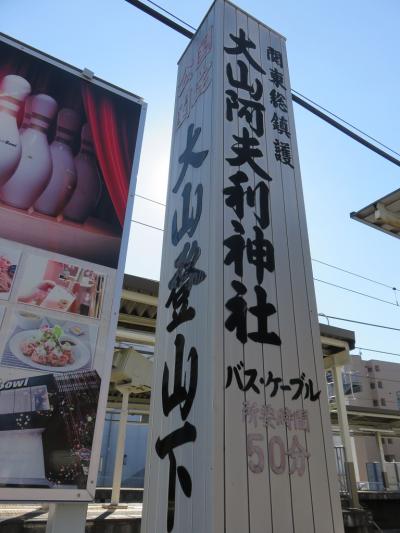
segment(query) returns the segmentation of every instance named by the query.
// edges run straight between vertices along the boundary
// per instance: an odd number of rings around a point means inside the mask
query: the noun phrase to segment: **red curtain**
[[[121,226],[123,226],[128,195],[130,175],[133,161],[133,148],[135,144],[129,122],[130,118],[123,109],[119,109],[114,99],[110,98],[105,92],[92,85],[84,83],[82,87],[82,93],[85,111],[92,133],[96,156],[109,194]]]

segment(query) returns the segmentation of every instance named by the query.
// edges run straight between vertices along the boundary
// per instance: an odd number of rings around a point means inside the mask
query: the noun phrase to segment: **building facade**
[[[351,439],[354,455],[355,473],[358,486],[360,490],[398,490],[400,480],[400,363],[370,359],[366,360],[359,355],[351,355],[349,364],[344,365],[342,369],[343,388],[349,421]],[[336,400],[332,373],[329,369],[326,373],[328,394],[332,414],[335,446],[340,448],[342,440],[338,433],[334,418]]]

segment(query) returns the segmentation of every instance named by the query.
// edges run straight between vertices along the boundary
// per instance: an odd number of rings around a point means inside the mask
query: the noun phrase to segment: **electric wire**
[[[394,303],[368,294],[358,291],[336,284],[323,280],[314,277],[313,279],[318,282],[344,290],[348,292],[360,295],[392,306],[399,307],[399,303]],[[138,220],[132,219],[132,222],[150,228],[154,229],[158,231],[164,232],[164,229],[157,227],[153,225],[144,223]]]
[[[371,352],[380,353],[388,355],[391,355],[400,357],[400,353],[396,353],[385,351],[368,348],[356,346],[355,347],[354,349],[357,349]]]
[[[194,34],[193,32],[167,17],[160,12],[154,9],[140,0],[124,0],[129,4],[139,9],[145,13],[151,16],[160,22],[173,29],[182,35],[192,40]]]
[[[376,284],[383,286],[392,290],[400,292],[397,288],[381,282],[350,271],[346,270],[342,268],[325,262],[317,259],[315,259],[313,257],[312,261],[315,262],[322,264],[329,267],[343,272],[354,276]]]
[[[166,204],[155,200],[144,196],[137,193],[135,193],[135,196],[153,203],[157,204],[161,206],[166,207]]]
[[[368,294],[341,286],[334,283],[319,279],[314,277],[314,281],[315,281],[329,285],[339,289],[366,297],[377,301],[391,305],[397,307],[399,307],[398,303],[391,302]]]
[[[176,20],[184,24],[189,27],[195,31],[196,31],[196,28],[190,24],[186,22],[161,6],[157,4],[151,0],[145,0],[149,3],[153,5],[164,12],[171,16]]]
[[[312,258],[312,261],[337,270],[356,277],[376,284],[390,289],[397,292],[400,292],[397,288],[381,282],[353,272],[317,259]],[[316,278],[313,280],[350,292],[357,294],[394,306],[399,307],[399,304],[396,298],[396,303],[391,302],[356,290],[345,287],[323,280]],[[165,207],[166,204],[136,193],[135,195],[140,198],[158,205]],[[140,224],[146,225],[147,227],[151,227],[160,231],[164,229],[153,226],[146,224],[140,222],[135,220],[134,222]]]
[[[328,319],[336,320],[341,321],[352,323],[354,323],[367,326],[374,327],[391,330],[394,331],[399,331],[400,333],[400,329],[395,327],[378,324],[355,320],[341,317],[337,317],[329,315],[327,315],[323,313],[318,313],[318,316],[322,316]]]
[[[292,88],[292,91],[304,98],[327,113],[349,126],[363,135],[368,138],[400,157],[400,153],[394,150],[381,142],[375,138],[364,132],[360,129],[345,120],[336,114],[330,111],[324,107],[304,95],[298,91]]]
[[[345,269],[320,260],[318,259],[312,258],[312,261],[323,265],[342,272],[356,277],[384,287],[392,290],[398,292],[400,292],[398,288],[351,271]],[[376,299],[385,303],[392,305],[399,306],[398,302],[395,303],[374,297],[371,295],[369,295],[331,283],[331,285],[336,286],[341,289],[346,290],[371,298]],[[152,199],[148,197],[136,193],[135,195],[140,198],[150,202],[154,203],[163,207],[166,207],[166,204]],[[330,284],[328,282],[314,278],[314,279],[323,283]],[[162,231],[162,228],[153,228]],[[141,222],[136,221],[137,224]]]
[[[133,222],[140,225],[157,230],[164,232],[164,229],[148,224],[132,219],[132,223]]]
[[[322,106],[314,102],[310,98],[306,97],[296,90],[292,89],[292,99],[294,101],[332,125],[358,142],[362,144],[382,157],[390,161],[400,167],[400,161],[391,156],[357,135],[327,116],[322,114],[323,113],[300,98],[304,98],[309,102],[323,110],[330,115],[336,118],[356,131],[393,153],[400,156],[400,154],[376,139]],[[188,30],[143,3],[139,0],[125,0],[133,6],[145,12],[157,20],[167,25],[176,31],[190,39],[195,35]],[[152,4],[189,27],[197,31],[194,27],[189,24],[150,0],[147,1]]]
[[[396,303],[385,300],[372,295],[351,289],[334,283],[319,279],[314,277],[313,280],[342,290],[359,295],[390,305],[397,307],[400,307],[396,299]],[[164,232],[164,229],[157,227],[153,225],[144,223],[138,220],[132,219],[132,222],[159,231]],[[323,313],[321,316],[325,316]],[[159,202],[154,202],[157,203]]]

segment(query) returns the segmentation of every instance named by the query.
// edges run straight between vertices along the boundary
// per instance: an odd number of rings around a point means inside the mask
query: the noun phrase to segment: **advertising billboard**
[[[228,532],[255,533],[260,531],[338,533],[343,531],[320,343],[288,69],[285,38],[226,0],[216,0],[178,63],[178,71],[159,298],[148,458],[147,462],[142,532]]]
[[[140,98],[96,78],[87,70],[81,71],[0,34],[0,500],[90,501],[94,496],[114,344],[114,340],[146,106]]]

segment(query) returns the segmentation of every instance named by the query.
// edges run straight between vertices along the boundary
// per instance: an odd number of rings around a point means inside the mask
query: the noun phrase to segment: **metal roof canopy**
[[[328,342],[331,338],[348,344],[349,352],[355,348],[355,335],[354,331],[349,330],[321,323],[319,323],[320,333],[322,344],[323,356],[333,355],[343,350],[343,346],[338,346],[335,342]]]
[[[375,228],[395,237],[400,238],[400,188],[379,199],[356,212],[352,212],[349,216],[353,219]]]
[[[357,433],[360,427],[363,427],[363,432],[369,432],[374,433],[377,431],[388,431],[392,432],[394,436],[400,437],[400,414],[398,410],[382,409],[374,407],[362,407],[354,405],[347,405],[346,408],[350,429],[352,433]],[[337,416],[337,409],[331,407],[330,411],[331,421],[334,426],[338,423]]]

